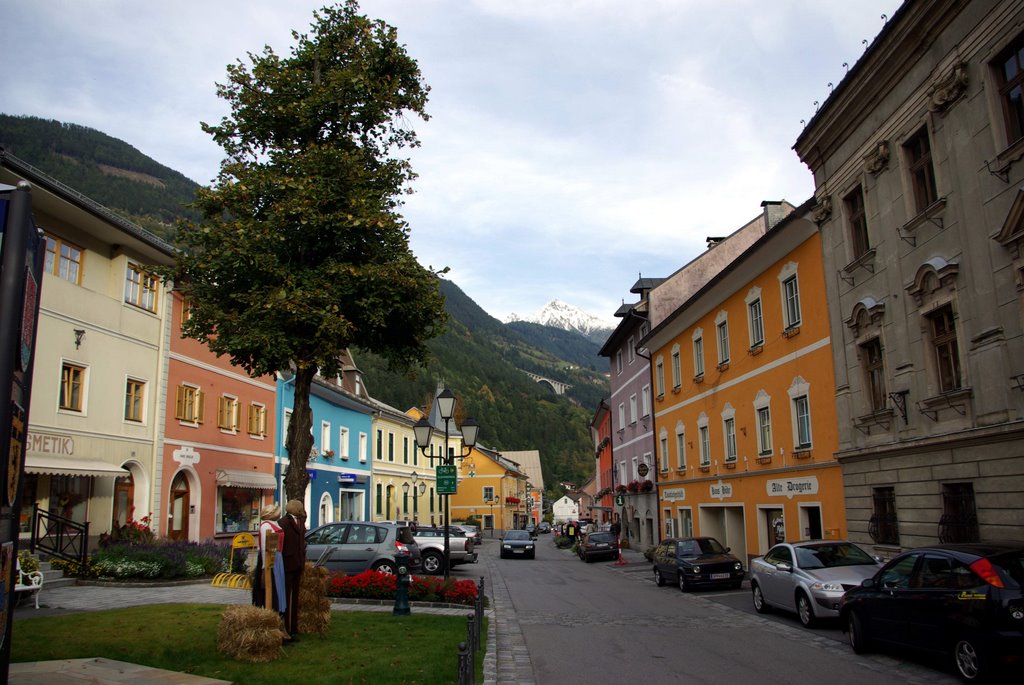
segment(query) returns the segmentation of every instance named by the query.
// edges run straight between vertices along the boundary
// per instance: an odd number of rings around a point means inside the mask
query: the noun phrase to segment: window
[[[659,439],[660,470],[664,472],[668,470],[668,438],[667,431],[662,429]]]
[[[865,205],[862,186],[857,186],[851,193],[844,198],[844,202],[854,259],[862,256],[870,250],[870,244],[867,227]]]
[[[635,342],[633,336],[629,336],[627,344],[628,363],[632,365],[635,361]]]
[[[349,438],[349,432],[348,428],[343,426],[339,428],[339,450],[338,448],[339,455],[342,460],[348,460],[350,455]]]
[[[145,382],[129,378],[126,383],[124,419],[128,421],[139,422],[143,421],[144,394]]]
[[[804,449],[808,449],[811,445],[811,430],[809,401],[807,395],[801,395],[793,399],[793,406],[795,426],[795,449],[799,450]]]
[[[725,436],[725,449],[726,453],[725,458],[725,463],[735,463],[737,460],[737,449],[735,429],[735,418],[729,418],[724,421],[723,425]]]
[[[407,435],[403,437],[403,464],[409,464],[410,444],[409,437]]]
[[[936,184],[930,149],[930,145],[927,127],[923,127],[904,144],[916,211],[920,213],[937,200]]]
[[[394,462],[395,454],[395,437],[394,433],[390,432],[388,434],[388,462]]]
[[[678,470],[684,470],[686,465],[686,459],[685,436],[684,428],[681,422],[677,424],[675,437],[676,439],[676,445],[677,467]]]
[[[679,390],[681,386],[681,373],[680,350],[679,345],[677,344],[673,346],[671,356],[671,362],[672,384],[673,390]]]
[[[709,429],[707,425],[702,425],[697,429],[699,430],[700,450],[700,464],[702,467],[710,465],[710,442]]]
[[[626,462],[620,460],[619,465],[619,484],[626,484],[627,481]]]
[[[702,377],[704,373],[704,359],[703,340],[701,331],[699,330],[695,332],[693,339],[694,373],[695,377]]]
[[[383,511],[383,488],[382,484],[378,482],[375,487],[375,509],[378,516],[382,515]]]
[[[764,330],[762,306],[761,300],[759,297],[748,303],[748,320],[750,339],[750,348],[762,347],[764,343]]]
[[[203,422],[204,406],[204,394],[199,388],[189,385],[184,384],[176,387],[176,410],[175,417],[179,420],[191,423],[199,424]]]
[[[689,509],[679,509],[678,513],[679,528],[678,537],[692,537],[693,535],[692,511]]]
[[[659,398],[664,396],[665,392],[663,359],[660,355],[656,360],[655,367],[655,375],[656,391]]]
[[[1024,136],[1024,33],[1016,38],[1009,47],[996,58],[995,65],[1007,136],[1007,144],[1012,143]]]
[[[943,511],[939,525],[939,537],[941,543],[952,543],[979,542],[979,536],[975,497],[972,483],[944,483],[942,492],[943,502]]]
[[[62,366],[60,401],[60,409],[80,412],[84,411],[84,396],[85,368],[74,364],[65,362]]]
[[[283,448],[287,446],[287,437],[292,414],[292,409],[285,409],[283,414],[282,431],[281,439]]]
[[[864,370],[866,387],[865,388],[872,413],[885,410],[887,398],[880,340],[876,337],[860,345],[862,366]]]
[[[368,437],[366,433],[360,432],[358,438],[359,443],[358,448],[359,461],[364,464],[367,460],[367,437]]]
[[[771,420],[770,407],[765,406],[756,409],[758,432],[758,452],[759,456],[769,456],[773,453],[771,430]]]
[[[376,432],[376,461],[383,461],[383,431],[379,429]]]
[[[729,336],[727,315],[723,311],[716,319],[716,330],[718,350],[718,362],[720,366],[728,364],[730,359],[729,342]]]
[[[494,486],[483,486],[483,499],[485,502],[494,501],[495,499],[494,490]]]
[[[229,396],[220,396],[218,403],[218,416],[217,421],[218,427],[222,430],[235,432],[237,430],[239,421],[239,403],[237,398]]]
[[[332,450],[331,440],[332,430],[331,424],[327,422],[322,422],[321,425],[320,448],[322,454]]]
[[[625,419],[625,407],[624,403],[620,403],[618,407],[618,417],[619,421],[618,426],[618,430],[624,430],[626,424]]]
[[[789,329],[800,325],[801,321],[801,316],[798,281],[795,275],[783,281],[785,316],[785,327]]]
[[[236,533],[246,531],[257,531],[260,522],[258,513],[260,506],[260,496],[257,491],[246,488],[230,487],[217,487],[217,510],[219,514],[215,520],[215,533]]]
[[[50,235],[45,235],[45,251],[44,272],[48,273],[75,284],[81,284],[82,250],[60,239]]]
[[[616,353],[616,364],[617,374],[621,374],[623,369],[623,360],[622,351],[618,350]]]
[[[124,300],[128,303],[151,312],[156,312],[158,279],[155,275],[148,273],[138,266],[130,263],[127,268]]]
[[[950,392],[961,388],[961,373],[955,321],[951,305],[947,304],[927,315],[931,331],[931,339],[934,355],[938,383],[940,392]]]
[[[630,396],[629,401],[630,421],[630,425],[636,424],[637,420],[637,398],[635,394]]]
[[[639,472],[638,467],[640,462],[639,457],[634,456],[632,459],[632,478],[635,480],[639,478]]]
[[[899,544],[899,537],[894,488],[890,487],[879,487],[872,490],[873,512],[869,522],[868,532],[874,542],[880,544]]]
[[[641,398],[641,416],[648,417],[651,413],[650,390],[649,384],[642,387]]]
[[[256,403],[250,403],[248,410],[247,432],[250,436],[257,437],[264,437],[266,434],[266,406]]]

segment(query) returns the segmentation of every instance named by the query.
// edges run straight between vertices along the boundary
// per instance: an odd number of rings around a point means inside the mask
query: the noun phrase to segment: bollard
[[[411,583],[411,578],[409,571],[410,555],[407,553],[398,553],[395,557],[397,567],[396,580],[396,591],[393,615],[398,616],[405,616],[410,615],[409,595],[408,590]]]
[[[470,650],[465,643],[460,643],[458,647],[458,681],[459,685],[474,685],[475,681],[475,662]]]

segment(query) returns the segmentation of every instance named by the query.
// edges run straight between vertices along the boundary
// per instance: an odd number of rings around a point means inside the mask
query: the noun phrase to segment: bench
[[[18,577],[15,588],[16,592],[28,592],[32,594],[34,598],[35,608],[39,609],[38,596],[43,584],[43,574],[38,571],[25,573],[21,570],[20,563],[17,566],[17,571]]]

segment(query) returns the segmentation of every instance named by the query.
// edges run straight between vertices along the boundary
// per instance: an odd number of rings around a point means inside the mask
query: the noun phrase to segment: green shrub
[[[27,550],[20,550],[18,554],[18,558],[21,570],[25,573],[29,573],[38,571],[40,567],[37,559]]]
[[[554,541],[555,545],[560,549],[564,549],[568,548],[573,547],[574,543],[572,539],[567,536],[555,536]]]

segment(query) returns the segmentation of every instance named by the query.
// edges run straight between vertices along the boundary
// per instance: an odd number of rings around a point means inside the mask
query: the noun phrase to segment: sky
[[[451,268],[448,277],[493,317],[530,316],[556,297],[614,324],[619,304],[637,299],[628,291],[639,277],[667,277],[706,249],[706,237],[727,235],[760,214],[763,200],[786,200],[797,206],[813,195],[813,178],[791,148],[805,124],[898,8],[901,0],[392,0],[360,0],[361,13],[392,25],[431,89],[427,121],[409,118],[423,145],[406,154],[418,176],[401,211],[410,226],[410,246],[423,266]],[[0,113],[35,116],[92,127],[132,145],[150,157],[204,185],[215,180],[223,154],[199,123],[215,123],[229,111],[214,84],[226,82],[226,66],[270,46],[279,55],[289,55],[293,30],[308,34],[314,11],[328,3],[303,0],[0,0],[0,42],[7,56],[0,80]]]

